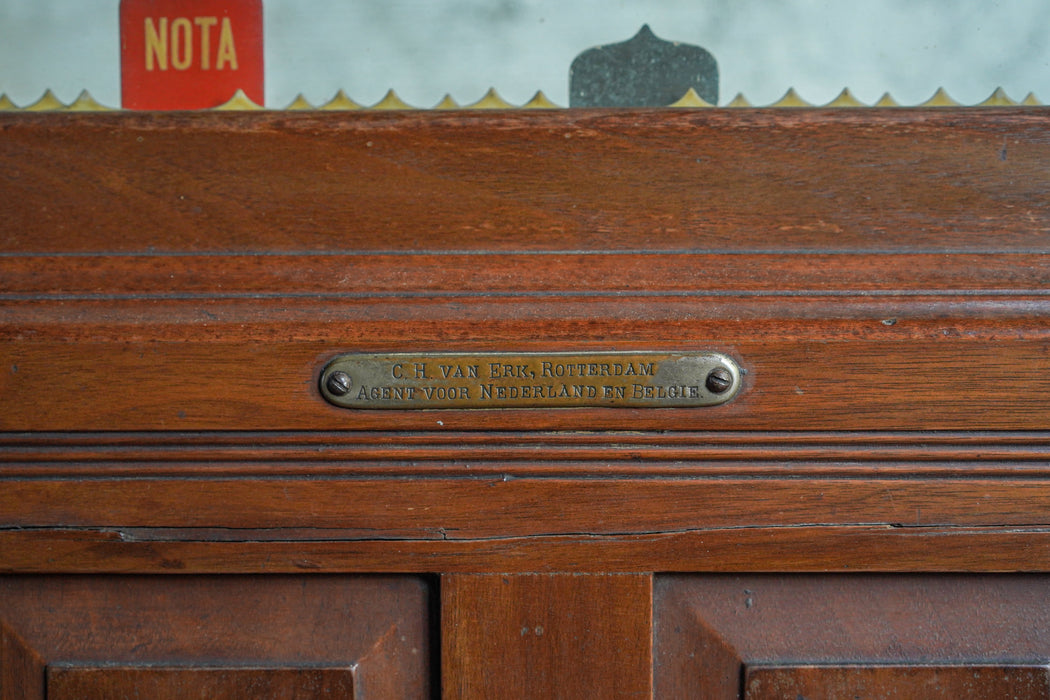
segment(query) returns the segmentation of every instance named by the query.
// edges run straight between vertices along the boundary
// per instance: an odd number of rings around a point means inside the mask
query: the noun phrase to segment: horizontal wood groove
[[[425,460],[322,464],[292,460],[285,462],[201,462],[177,463],[137,461],[100,463],[70,462],[62,464],[16,463],[0,467],[0,485],[6,479],[50,479],[67,477],[111,479],[174,478],[224,479],[229,478],[299,478],[303,479],[445,477],[480,478],[659,478],[728,478],[779,479],[783,478],[892,479],[926,478],[979,480],[1009,477],[1021,479],[1042,479],[1050,477],[1050,467],[1043,461],[1038,463],[1009,461],[973,462],[944,461],[930,462],[919,460],[903,462],[822,462],[785,459],[731,462],[703,461],[610,461],[573,462],[553,460],[522,462],[498,461],[478,462],[454,461],[429,463]]]
[[[1042,295],[1050,275],[1050,254],[895,254],[891,255],[759,254],[726,256],[717,254],[624,252],[619,254],[491,253],[402,256],[381,254],[172,256],[21,256],[4,260],[4,275],[0,285],[0,300],[286,298],[306,295],[327,298],[377,298],[386,294],[471,295],[597,295],[615,293],[628,295],[723,294],[743,297],[770,296],[871,295],[973,296]]]
[[[0,450],[11,447],[31,447],[52,448],[66,446],[124,447],[153,446],[190,447],[201,445],[240,447],[246,445],[282,447],[371,445],[389,441],[407,445],[514,444],[577,445],[641,444],[652,445],[825,445],[906,446],[971,445],[1050,446],[1050,431],[944,430],[923,430],[905,431],[863,431],[859,430],[821,431],[698,431],[676,430],[641,431],[594,431],[576,430],[549,432],[498,431],[494,430],[348,431],[170,431],[0,432]]]
[[[553,433],[453,432],[445,433],[348,432],[344,433],[177,433],[0,434],[0,478],[42,478],[75,475],[87,477],[227,476],[456,475],[561,476],[565,475],[684,476],[873,476],[984,477],[1017,475],[1031,478],[1050,475],[1050,433],[1032,432],[801,433],[577,432]]]
[[[598,536],[577,534],[473,540],[431,539],[370,539],[330,533],[323,540],[277,531],[218,537],[213,533],[57,529],[0,531],[0,573],[288,573],[565,572],[890,572],[1050,572],[1050,528],[906,528],[874,525],[762,527]]]
[[[978,340],[984,338],[1046,340],[1050,332],[1043,320],[1050,314],[1050,298],[1044,290],[1037,294],[995,295],[967,294],[915,297],[892,295],[793,296],[615,295],[579,296],[550,294],[534,297],[394,295],[388,298],[327,298],[316,295],[275,299],[173,299],[163,294],[152,299],[0,299],[0,340],[30,343],[57,340],[69,342],[121,342],[130,336],[142,342],[213,342],[246,340],[296,343],[317,342],[397,346],[512,346],[518,349],[604,345],[657,346],[692,344],[705,337],[723,342],[754,342],[756,338],[834,341]],[[534,335],[539,325],[549,330],[542,340]]]
[[[104,478],[149,478],[153,476],[275,476],[416,475],[601,476],[716,476],[749,475],[761,478],[840,476],[860,477],[916,475],[975,479],[1014,475],[1040,479],[1050,474],[1050,433],[1033,432],[977,433],[947,431],[910,433],[709,433],[639,432],[579,433],[407,433],[385,432],[339,433],[54,433],[0,433],[0,479],[40,479],[74,475]]]
[[[227,292],[185,293],[162,291],[150,293],[84,293],[0,294],[0,302],[147,302],[156,301],[173,303],[212,300],[219,302],[292,300],[306,300],[316,302],[371,302],[384,300],[433,301],[439,304],[446,300],[490,300],[495,303],[534,299],[572,302],[582,299],[590,300],[670,298],[675,299],[728,299],[742,302],[766,299],[797,300],[799,305],[825,303],[827,299],[848,298],[859,308],[864,308],[858,301],[892,299],[935,303],[942,298],[953,301],[957,299],[986,303],[999,299],[1011,300],[1015,297],[1034,303],[1049,295],[1050,291],[1043,289],[913,290],[815,289],[755,291],[591,289],[583,291],[555,288],[535,291],[520,290],[437,291],[422,289],[408,291],[314,292]]]

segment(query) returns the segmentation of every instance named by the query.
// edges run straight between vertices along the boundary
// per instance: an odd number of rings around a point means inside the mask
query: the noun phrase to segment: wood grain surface
[[[371,537],[358,531],[317,531],[184,529],[72,528],[5,529],[0,535],[4,557],[1,572],[108,573],[220,573],[431,572],[649,572],[653,571],[712,572],[846,572],[1021,572],[1050,570],[1050,537],[1045,526],[972,528],[945,526],[918,528],[870,525],[848,526],[753,527],[601,536],[574,534],[470,540],[434,538],[394,539]]]
[[[1050,145],[1047,109],[736,110],[630,110],[356,113],[0,113],[0,696],[145,688],[240,694],[352,686],[361,697],[742,697],[747,692],[833,693],[858,688],[978,687],[1046,692],[1045,573],[1050,570]],[[742,392],[722,407],[687,409],[346,410],[327,404],[317,388],[323,366],[345,352],[645,352],[726,352],[743,368]]]
[[[442,691],[445,698],[539,697],[554,698],[652,698],[652,635],[650,630],[652,611],[652,576],[636,575],[451,575],[442,577],[443,676],[447,679]]]
[[[1050,508],[1050,488],[1044,479],[970,478],[545,478],[514,477],[509,473],[499,477],[423,478],[174,478],[168,477],[11,479],[0,492],[0,509],[5,515],[3,570],[10,571],[224,571],[438,571],[801,571],[840,570],[897,571],[1037,571],[1050,566],[1050,541],[1045,514]]]
[[[955,700],[962,697],[971,700],[999,700],[1006,698],[1021,700],[1039,700],[1050,698],[1050,668],[1037,664],[1026,665],[1005,664],[994,666],[976,664],[949,666],[924,665],[898,666],[849,664],[831,665],[783,665],[761,664],[747,667],[744,676],[745,700],[775,700],[792,697],[823,698],[877,698],[883,700],[896,700],[916,697],[917,693],[929,700]]]
[[[585,429],[777,430],[1043,429],[1047,407],[1048,209],[1044,110],[1020,108],[1000,110],[750,111],[658,111],[471,114],[0,114],[0,271],[0,431],[170,430]],[[744,394],[718,410],[654,411],[631,410],[378,412],[337,410],[322,401],[315,384],[322,365],[341,352],[640,350],[727,351],[748,371]]]
[[[264,697],[276,700],[310,700],[318,698],[354,698],[353,670],[349,668],[322,669],[300,668],[277,669],[255,668],[213,668],[115,667],[111,665],[92,667],[53,665],[47,672],[47,698],[54,700],[101,700],[120,697],[134,698],[147,697],[156,700],[177,700],[191,697],[218,700],[236,700],[247,697]]]
[[[972,251],[1046,251],[1046,110],[1020,107],[1011,109],[805,110],[650,110],[454,113],[57,114],[5,113],[1,118],[5,253],[175,253],[387,251],[723,251]]]
[[[816,698],[983,698],[1004,697],[1039,698],[1047,696],[1047,616],[1045,602],[1050,582],[1045,575],[1013,576],[933,576],[899,575],[774,575],[658,576],[654,585],[656,697],[753,698],[802,696]]]
[[[436,646],[429,628],[430,583],[417,577],[258,576],[254,577],[122,577],[118,576],[64,577],[7,576],[0,578],[0,655],[0,686],[4,698],[225,697],[321,698],[323,688],[334,692],[351,685],[356,697],[430,697],[432,671],[430,653]]]

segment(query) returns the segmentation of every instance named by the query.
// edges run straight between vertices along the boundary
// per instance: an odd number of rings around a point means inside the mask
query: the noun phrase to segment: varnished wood
[[[379,537],[365,530],[251,530],[203,529],[71,528],[0,531],[0,547],[5,553],[3,572],[43,572],[214,573],[427,572],[498,572],[507,571],[560,572],[730,571],[859,572],[1047,571],[1050,567],[1050,535],[1044,526],[961,527],[943,526],[920,527],[811,525],[807,526],[754,526],[631,534],[576,534],[464,539],[427,532],[422,539]]]
[[[741,394],[727,405],[702,409],[574,409],[534,412],[523,409],[474,413],[463,411],[350,411],[330,406],[318,395],[317,378],[324,365],[347,348],[384,351],[399,347],[479,350],[493,347],[493,334],[484,347],[463,339],[480,328],[456,321],[444,341],[403,338],[383,347],[352,341],[294,343],[212,340],[139,344],[115,338],[110,343],[33,340],[5,344],[0,354],[6,400],[0,408],[0,423],[8,431],[67,430],[103,430],[115,423],[132,430],[272,429],[277,430],[403,429],[590,430],[778,430],[842,430],[842,415],[848,411],[854,429],[1043,430],[1050,392],[1046,338],[992,340],[995,335],[1025,331],[1004,325],[981,336],[962,325],[934,331],[940,338],[916,340],[836,341],[813,337],[782,342],[773,337],[734,342],[703,335],[684,340],[681,331],[651,330],[659,347],[681,351],[714,349],[738,358],[747,372]],[[628,344],[565,341],[553,336],[540,347],[572,350],[637,348],[637,339]],[[53,391],[56,368],[71,382],[67,391]],[[540,349],[534,344],[504,336],[500,342],[517,348]],[[202,325],[198,331],[223,335]],[[519,334],[536,332],[522,324]],[[629,333],[621,323],[615,335]]]
[[[999,700],[1006,698],[1021,700],[1044,700],[1050,697],[1050,669],[1041,665],[1022,666],[1005,664],[994,666],[975,665],[939,666],[926,664],[913,666],[857,665],[760,665],[747,666],[744,677],[744,700],[777,700],[783,698],[843,698],[893,700],[920,697],[931,700],[942,699]]]
[[[442,577],[442,602],[443,695],[447,698],[538,697],[561,698],[603,697],[608,698],[643,698],[652,696],[651,656],[652,579],[645,575],[450,575]]]
[[[785,251],[1028,251],[1045,249],[1046,112],[1038,108],[936,110],[657,110],[472,113],[41,114],[8,112],[1,115],[3,188],[4,252],[469,251],[766,250]]]
[[[210,697],[318,697],[319,684],[335,689],[352,685],[357,697],[428,697],[430,685],[430,636],[427,625],[430,594],[426,582],[412,577],[158,577],[15,577],[0,578],[0,628],[4,645],[0,652],[0,697],[123,697],[138,694],[151,697],[184,697],[198,689]]]
[[[168,668],[89,667],[56,665],[47,670],[47,697],[51,700],[102,700],[119,697],[146,697],[157,700],[177,700],[188,697],[210,698],[216,700],[237,700],[247,696],[271,698],[275,700],[309,700],[315,698],[354,698],[353,669],[319,669],[303,668],[281,669],[237,668]]]
[[[7,399],[0,407],[0,430],[77,430],[189,430],[489,429],[835,430],[848,410],[852,429],[1044,429],[1046,422],[1046,275],[1043,110],[668,112],[486,114],[3,115],[2,258],[0,379]],[[341,351],[368,351],[716,349],[735,355],[749,372],[743,396],[715,412],[590,411],[493,413],[403,414],[339,411],[320,401],[314,382],[323,364]],[[67,391],[52,390],[56,366],[71,383]]]
[[[12,480],[0,494],[0,508],[10,525],[26,528],[124,526],[132,528],[362,528],[377,536],[434,539],[508,538],[568,534],[618,535],[736,527],[881,524],[908,527],[947,525],[962,527],[1029,526],[1045,525],[1044,513],[1050,508],[1050,486],[1044,479],[874,479],[716,478],[707,479],[641,478],[520,478],[508,477],[436,478],[409,481],[376,478],[188,479],[154,478]],[[959,508],[960,503],[977,504],[969,509]],[[178,507],[192,501],[193,508]]]
[[[12,628],[6,621],[0,620],[0,697],[4,700],[45,700],[47,691],[46,682],[47,660]]]
[[[396,469],[398,474],[455,476],[502,475],[510,468],[519,476],[730,476],[782,476],[789,465],[792,474],[816,477],[911,476],[1001,477],[1013,475],[1048,476],[1050,433],[989,431],[827,432],[691,432],[685,431],[501,432],[497,431],[195,432],[172,431],[143,433],[0,433],[0,473],[6,477],[83,476],[126,476],[138,474],[145,462],[154,476],[378,476]]]
[[[126,687],[239,694],[244,683],[295,692],[322,682],[366,696],[734,697],[770,689],[838,694],[844,684],[910,693],[930,679],[961,694],[976,672],[997,691],[1018,678],[1041,697],[1050,650],[1044,607],[1050,561],[1050,299],[1045,288],[1050,269],[1050,114],[1037,108],[972,110],[729,110],[354,114],[0,114],[0,696],[88,695]],[[742,393],[723,407],[697,409],[631,409],[351,411],[330,406],[317,391],[321,368],[341,352],[589,352],[724,351],[745,369]]]
[[[1039,294],[1043,287],[1049,251],[999,253],[992,244],[990,253],[824,253],[818,252],[756,253],[624,251],[543,252],[532,256],[527,251],[399,254],[386,253],[274,254],[78,255],[25,254],[6,260],[3,298],[157,300],[199,297],[234,300],[309,296],[334,299],[409,297],[538,295],[568,297],[601,292],[629,295],[719,294],[737,300],[757,297],[836,296],[851,292],[923,294],[933,296],[988,294],[1006,297]],[[562,270],[573,267],[576,274],[566,277]]]
[[[702,697],[711,699],[749,697],[743,684],[751,671],[772,680],[769,666],[796,667],[798,672],[785,669],[780,680],[785,682],[779,697],[842,697],[841,691],[851,683],[873,682],[877,689],[861,697],[1006,697],[981,693],[981,683],[973,683],[975,667],[999,667],[984,679],[1000,691],[1008,686],[1022,697],[1046,697],[1047,611],[1045,601],[1050,582],[1045,575],[1015,576],[828,575],[824,576],[724,576],[659,576],[654,587],[656,697]],[[943,677],[946,695],[924,685],[934,667],[956,667]],[[851,678],[846,668],[858,665],[873,669]],[[1013,676],[1006,667],[1030,667]],[[785,694],[797,682],[798,691]]]

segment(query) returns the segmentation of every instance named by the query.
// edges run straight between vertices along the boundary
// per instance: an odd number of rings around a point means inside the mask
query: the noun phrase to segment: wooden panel
[[[444,340],[395,339],[376,347],[375,336],[389,334],[392,327],[358,327],[355,332],[375,331],[371,341],[254,342],[203,324],[189,333],[217,334],[214,341],[146,342],[143,331],[124,327],[130,338],[108,342],[43,342],[35,328],[7,328],[22,339],[0,345],[0,387],[7,399],[0,407],[0,429],[7,431],[105,430],[116,424],[127,430],[393,430],[476,430],[482,417],[486,427],[505,430],[842,430],[845,412],[856,430],[964,429],[1039,430],[1045,427],[1050,405],[1050,377],[1042,370],[1050,360],[1046,338],[994,340],[969,334],[1024,333],[1024,328],[974,331],[949,324],[934,331],[941,339],[837,342],[811,336],[782,342],[773,335],[727,345],[725,340],[703,333],[711,342],[676,340],[683,331],[669,326],[637,332],[652,347],[682,351],[719,350],[736,357],[747,371],[740,396],[722,406],[699,409],[603,409],[454,411],[353,411],[330,406],[320,396],[316,380],[327,361],[343,350],[476,349],[478,341],[456,341],[479,333],[486,343],[515,351],[591,349],[605,329],[621,338],[632,326],[594,321],[586,341],[573,334],[582,327],[575,322],[566,327],[555,321],[519,325],[509,333],[452,320],[443,331],[434,319],[417,321],[420,335],[448,333]],[[534,339],[540,327],[554,335],[538,348]],[[618,350],[637,348],[638,338],[630,346],[606,341],[600,347]],[[55,391],[56,372],[70,383],[67,389]],[[398,336],[411,333],[411,325],[399,324]]]
[[[4,263],[3,298],[10,299],[16,295],[41,299],[175,299],[192,295],[225,300],[311,295],[329,299],[382,298],[396,294],[446,296],[529,294],[556,292],[567,297],[595,291],[622,294],[728,293],[740,298],[785,298],[792,295],[839,296],[844,292],[934,294],[938,292],[1033,293],[1041,289],[1048,264],[1048,253],[858,254],[750,254],[630,252],[604,251],[597,253],[548,253],[541,255],[493,253],[327,254],[124,256],[100,254],[0,256]]]
[[[65,693],[69,697],[111,697],[136,688],[145,696],[158,698],[162,688],[182,689],[176,695],[186,698],[195,687],[206,695],[300,697],[311,688],[352,686],[358,697],[428,697],[430,685],[430,589],[424,580],[411,577],[337,577],[319,575],[307,577],[267,576],[229,577],[52,577],[0,576],[0,622],[4,630],[0,687],[17,698],[23,692],[43,699],[46,663],[49,696]]]
[[[1041,666],[1050,656],[1046,576],[788,576],[787,571],[1049,571],[1050,295],[1049,117],[1042,109],[897,111],[660,111],[450,114],[0,114],[0,572],[243,573],[242,577],[0,576],[0,693],[44,697],[45,666],[76,697],[89,685],[194,684],[213,695],[254,675],[295,688],[303,669],[353,669],[355,693],[423,698],[434,688],[431,587],[403,572],[442,572],[442,692],[448,697],[539,696],[739,697],[744,670],[784,666],[777,682],[833,684],[852,673],[876,684],[926,675],[958,686],[963,666],[997,684],[1014,665]],[[596,351],[717,349],[738,358],[747,373],[741,396],[723,407],[701,410],[345,411],[326,404],[316,389],[321,366],[343,351]],[[676,576],[651,572],[768,571],[777,575]],[[397,577],[326,575],[387,571]]]
[[[781,250],[1046,250],[1048,176],[1045,110],[1019,108],[1010,110],[654,110],[455,113],[57,114],[7,113],[0,116],[4,136],[0,153],[0,221],[6,227],[0,250],[52,252],[113,251],[120,252],[522,250]]]
[[[846,412],[852,429],[1042,429],[1047,423],[1048,299],[1044,282],[1050,269],[1046,113],[1022,108],[1002,110],[819,111],[658,111],[454,114],[0,114],[0,393],[0,430],[267,430],[472,430],[480,426],[477,412],[348,412],[326,405],[315,384],[324,362],[344,351],[716,349],[736,356],[748,373],[741,397],[713,410],[599,410],[487,412],[482,427],[509,430],[840,430]]]
[[[33,529],[0,532],[1,572],[253,573],[262,570],[278,573],[315,572],[515,572],[678,571],[718,572],[741,571],[871,571],[878,572],[937,571],[1050,571],[1050,535],[1044,526],[979,528],[866,526],[777,526],[631,534],[579,534],[475,539],[391,539],[338,530],[251,530],[230,532],[210,530]]]
[[[601,697],[606,698],[651,697],[651,622],[652,600],[651,577],[646,575],[447,575],[442,577],[442,619],[443,693],[446,698],[538,697],[553,698]]]
[[[1046,661],[1050,656],[1050,612],[1045,603],[1050,592],[1050,578],[1044,575],[986,576],[873,575],[780,575],[658,576],[654,588],[655,685],[657,697],[739,698],[745,689],[741,685],[746,667],[792,666],[775,680],[776,672],[756,671],[761,677],[756,693],[798,684],[804,696],[825,697],[844,697],[833,690],[846,682],[870,683],[874,687],[890,688],[895,684],[925,683],[931,674],[911,667],[964,667],[968,668],[933,672],[934,680],[957,689],[978,680],[994,688],[1016,682],[1023,697],[1046,697]],[[1015,675],[1008,667],[1041,666],[1039,679],[1029,669]],[[902,697],[938,697],[913,690]],[[849,667],[877,667],[881,669],[853,671]],[[796,697],[794,690],[776,697]],[[982,672],[976,680],[971,671]]]
[[[49,665],[47,671],[47,700],[108,700],[118,698],[149,698],[153,700],[178,700],[186,698],[206,698],[210,700],[242,700],[246,698],[266,698],[274,700],[313,700],[317,698],[354,698],[353,669],[324,669],[304,668],[282,669],[238,668],[182,668],[86,667]]]
[[[4,619],[0,619],[0,700],[46,700],[46,660],[11,628]]]
[[[850,698],[857,700],[907,700],[915,697],[930,700],[1003,700],[1045,700],[1050,697],[1050,670],[1045,666],[1024,666],[1008,665],[992,666],[970,665],[949,666],[811,665],[752,665],[748,664],[744,676],[745,700],[781,700],[787,698],[804,698],[811,700]]]
[[[230,478],[62,478],[11,480],[0,493],[0,512],[7,527],[236,528],[332,528],[376,537],[438,540],[578,534],[611,535],[672,532],[687,529],[821,525],[848,525],[992,527],[1045,525],[1044,513],[1050,510],[1050,485],[1045,478],[988,479],[940,478],[795,479],[786,475],[759,479],[742,478],[517,478],[460,476],[419,480],[373,477],[302,478],[286,477],[253,481]]]
[[[0,571],[251,571],[255,569],[353,571],[729,571],[739,567],[763,571],[872,570],[998,571],[1040,569],[1050,562],[1050,537],[1042,514],[1050,510],[1050,487],[1044,478],[811,478],[566,478],[472,477],[467,474],[456,477],[415,479],[341,476],[330,478],[49,478],[8,480],[0,491]]]

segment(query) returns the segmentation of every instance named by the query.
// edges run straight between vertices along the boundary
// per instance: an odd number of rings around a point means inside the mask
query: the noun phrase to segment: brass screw
[[[714,368],[708,375],[705,384],[706,388],[713,393],[720,394],[729,390],[733,383],[733,378],[731,372],[727,369],[723,367]]]
[[[333,396],[344,396],[349,392],[353,384],[351,376],[345,372],[339,371],[335,371],[328,376],[325,383],[327,389]]]

